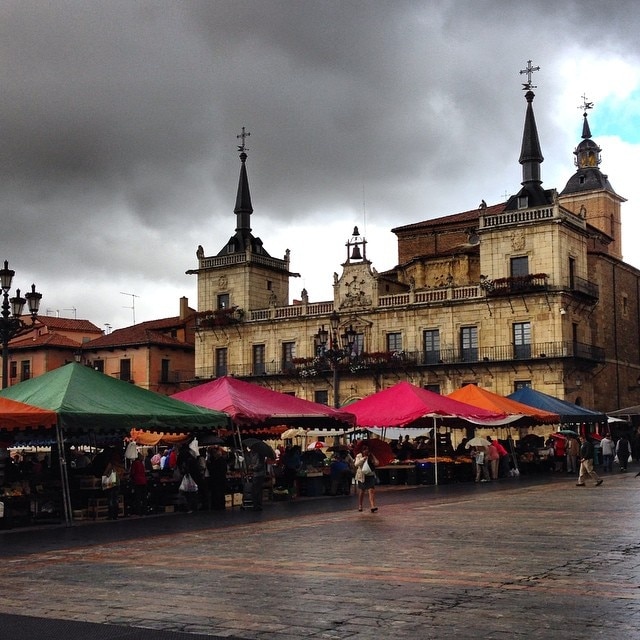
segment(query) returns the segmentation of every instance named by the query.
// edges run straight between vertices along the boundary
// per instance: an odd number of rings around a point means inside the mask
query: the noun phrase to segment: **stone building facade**
[[[489,206],[482,202],[477,209],[395,228],[398,245],[398,266],[379,274],[367,256],[367,240],[355,229],[347,244],[347,255],[340,274],[334,273],[334,300],[310,303],[305,290],[295,305],[289,303],[290,257],[272,258],[250,229],[251,204],[244,146],[236,204],[236,232],[217,254],[207,257],[199,246],[197,268],[187,271],[198,279],[196,378],[202,381],[229,374],[312,400],[341,406],[403,380],[446,394],[469,382],[506,396],[523,385],[603,412],[640,402],[640,272],[622,260],[620,210],[623,202],[600,169],[600,148],[592,139],[585,109],[581,141],[574,151],[576,170],[562,191],[543,188],[540,169],[543,160],[533,109],[534,93],[526,91],[526,111],[520,159],[522,178],[521,189],[505,202]]]

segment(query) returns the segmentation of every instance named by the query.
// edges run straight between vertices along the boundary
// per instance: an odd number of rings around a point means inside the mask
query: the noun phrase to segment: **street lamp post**
[[[9,341],[29,327],[21,318],[24,307],[27,302],[31,320],[31,326],[35,322],[40,304],[42,294],[35,291],[35,284],[32,284],[31,290],[23,298],[20,294],[20,289],[16,289],[16,295],[9,299],[9,292],[15,271],[10,269],[5,259],[3,269],[0,269],[0,286],[2,290],[2,309],[0,321],[0,338],[2,342],[2,389],[8,387],[9,371]]]
[[[339,364],[342,360],[351,358],[352,351],[357,337],[357,333],[351,325],[340,337],[339,335],[340,315],[334,310],[329,318],[330,321],[331,333],[322,325],[318,330],[316,337],[318,344],[318,355],[330,362],[333,376],[334,408],[340,408],[339,395],[339,385],[340,381],[339,372]]]

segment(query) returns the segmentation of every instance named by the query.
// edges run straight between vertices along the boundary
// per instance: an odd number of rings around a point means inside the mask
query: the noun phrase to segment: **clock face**
[[[480,239],[478,235],[479,234],[473,233],[469,235],[468,239],[468,243],[471,245],[475,245],[479,244],[480,240]]]

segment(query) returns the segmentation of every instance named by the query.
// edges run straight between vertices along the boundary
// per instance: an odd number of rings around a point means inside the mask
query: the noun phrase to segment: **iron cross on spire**
[[[238,145],[238,151],[243,152],[243,153],[248,150],[245,145],[246,140],[245,139],[250,136],[250,132],[245,132],[245,128],[243,125],[242,129],[242,133],[235,136],[239,139],[243,139],[240,145]]]
[[[537,87],[534,85],[532,85],[532,76],[533,72],[541,70],[539,66],[533,67],[532,64],[532,60],[528,60],[526,69],[518,71],[521,74],[527,74],[527,82],[523,84],[523,90],[527,91]]]
[[[586,114],[587,110],[591,109],[594,107],[594,103],[587,100],[586,94],[583,94],[582,98],[583,102],[582,104],[578,106],[578,109],[584,110],[586,116]]]

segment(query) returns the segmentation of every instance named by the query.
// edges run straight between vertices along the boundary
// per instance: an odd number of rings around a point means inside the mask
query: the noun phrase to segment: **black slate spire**
[[[542,188],[541,165],[544,160],[541,149],[533,107],[533,102],[535,95],[532,90],[535,86],[531,82],[532,73],[539,70],[539,67],[533,67],[529,59],[526,69],[520,71],[520,74],[527,74],[527,82],[522,84],[527,104],[519,162],[522,167],[522,189],[508,200],[504,210],[515,210],[532,207],[544,206],[552,203],[552,190],[548,191]]]
[[[544,159],[541,151],[537,128],[534,114],[532,104],[535,95],[530,89],[525,95],[527,102],[527,107],[519,162],[522,166],[522,185],[525,186],[531,183],[541,185],[541,168],[540,166]]]
[[[250,224],[250,216],[253,212],[247,174],[246,167],[247,155],[243,149],[240,155],[241,165],[237,195],[234,211],[236,215],[236,234],[239,239],[243,239],[250,236],[251,229]]]

